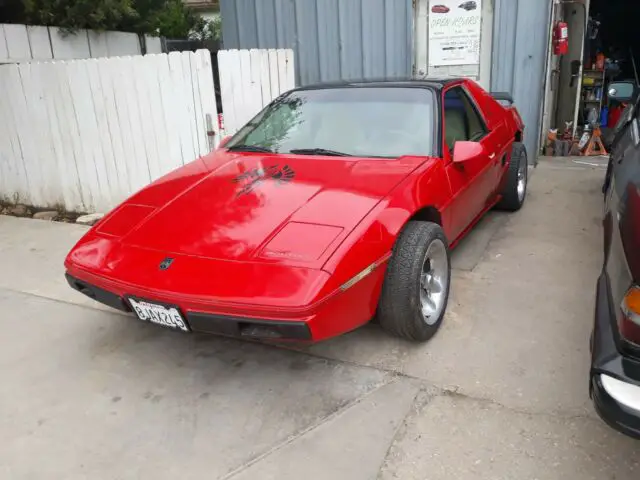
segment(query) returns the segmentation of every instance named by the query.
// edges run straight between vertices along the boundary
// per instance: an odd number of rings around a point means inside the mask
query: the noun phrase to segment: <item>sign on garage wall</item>
[[[428,38],[429,52],[429,67],[433,67],[461,65],[478,65],[480,61],[481,22],[482,0],[429,0],[429,34]]]

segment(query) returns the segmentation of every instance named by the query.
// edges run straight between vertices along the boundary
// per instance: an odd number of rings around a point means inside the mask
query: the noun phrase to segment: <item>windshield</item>
[[[346,87],[296,91],[277,100],[259,114],[233,137],[226,147],[233,150],[258,151],[285,153],[393,158],[405,155],[433,155],[433,129],[434,95],[430,90],[422,88],[400,87]]]

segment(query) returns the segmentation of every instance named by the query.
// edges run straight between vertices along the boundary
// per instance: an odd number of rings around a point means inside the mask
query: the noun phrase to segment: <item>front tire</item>
[[[450,289],[451,266],[447,240],[440,226],[432,222],[411,221],[405,227],[397,239],[387,270],[378,310],[378,320],[383,329],[394,335],[414,341],[424,342],[430,339],[441,326],[447,306]]]
[[[521,143],[517,142],[513,144],[510,164],[506,176],[506,181],[502,193],[502,198],[496,207],[500,209],[514,212],[520,210],[525,201],[527,192],[528,176],[528,161],[526,147]]]

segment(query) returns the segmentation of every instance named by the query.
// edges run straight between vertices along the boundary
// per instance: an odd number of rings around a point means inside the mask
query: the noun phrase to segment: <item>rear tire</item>
[[[506,176],[506,180],[503,191],[501,192],[502,198],[496,208],[512,212],[520,210],[526,199],[528,179],[528,161],[526,147],[521,143],[517,142],[513,144],[510,164]]]
[[[432,222],[411,221],[405,227],[397,239],[387,270],[379,305],[377,318],[382,328],[394,335],[414,341],[424,342],[430,339],[440,327],[446,310],[450,288],[451,267],[447,240],[440,226]]]

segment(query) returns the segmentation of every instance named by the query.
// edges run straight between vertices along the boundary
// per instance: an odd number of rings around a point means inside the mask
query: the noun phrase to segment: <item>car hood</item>
[[[220,149],[211,155],[181,169],[135,196],[106,220],[97,232],[120,235],[123,244],[178,254],[237,261],[289,261],[293,263],[317,263],[335,249],[373,207],[409,174],[425,161],[427,157],[403,157],[396,159],[362,159],[351,157],[319,157],[313,156],[245,153],[239,154]],[[129,231],[122,225],[133,225]]]

